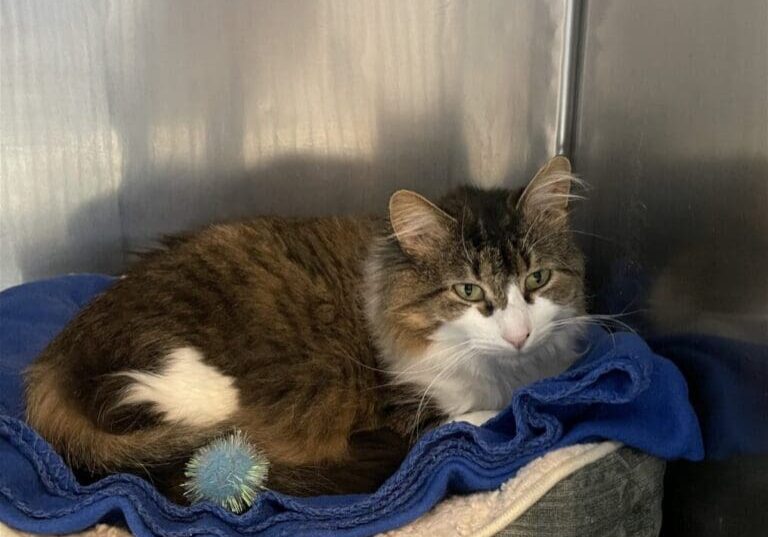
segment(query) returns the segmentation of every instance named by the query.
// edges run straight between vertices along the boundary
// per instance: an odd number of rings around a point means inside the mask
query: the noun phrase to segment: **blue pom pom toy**
[[[252,505],[259,492],[263,491],[268,472],[269,463],[264,454],[250,444],[245,434],[238,430],[228,435],[222,437],[199,449],[186,465],[185,473],[187,480],[184,484],[185,494],[192,502],[209,501],[237,513],[241,513]]]

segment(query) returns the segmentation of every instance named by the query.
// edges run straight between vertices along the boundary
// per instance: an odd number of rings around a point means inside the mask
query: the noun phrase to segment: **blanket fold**
[[[447,494],[489,490],[505,482],[526,463],[551,450],[578,443],[611,439],[665,459],[702,459],[703,451],[699,425],[688,401],[686,384],[674,364],[652,352],[639,336],[629,333],[610,333],[598,329],[590,330],[584,357],[563,375],[534,384],[518,391],[507,409],[482,428],[459,422],[430,431],[419,440],[396,473],[375,494],[331,497],[295,498],[269,492],[262,495],[250,511],[238,516],[208,504],[180,508],[164,499],[144,479],[129,475],[116,475],[87,486],[80,485],[58,455],[20,419],[24,411],[20,372],[88,300],[111,285],[111,278],[97,275],[76,275],[23,285],[0,293],[0,521],[22,530],[44,533],[77,532],[105,519],[122,518],[138,537],[187,535],[366,536],[398,527],[426,512]]]

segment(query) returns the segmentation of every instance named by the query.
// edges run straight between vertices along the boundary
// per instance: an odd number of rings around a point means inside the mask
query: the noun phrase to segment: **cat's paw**
[[[499,411],[490,411],[476,411],[463,414],[449,418],[445,423],[458,422],[466,422],[477,426],[481,426],[489,420],[497,415]]]

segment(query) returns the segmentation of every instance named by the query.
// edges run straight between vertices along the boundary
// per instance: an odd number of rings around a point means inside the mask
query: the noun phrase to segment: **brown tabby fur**
[[[457,276],[471,270],[500,291],[503,281],[522,277],[536,258],[550,260],[562,268],[545,291],[553,299],[583,310],[583,263],[556,211],[535,224],[544,208],[516,207],[522,193],[464,188],[445,198],[439,205],[460,228],[452,224],[439,249],[412,252],[394,236],[390,221],[364,217],[300,219],[268,217],[210,227],[198,233],[168,241],[163,249],[146,255],[127,275],[90,303],[51,343],[27,372],[27,420],[75,467],[93,475],[125,470],[148,476],[178,500],[182,466],[193,450],[234,427],[241,428],[272,462],[268,487],[292,494],[350,493],[373,490],[397,468],[414,437],[413,432],[433,426],[446,416],[428,404],[416,419],[421,391],[410,385],[393,382],[381,353],[418,352],[427,346],[427,338],[440,322],[458,316],[467,307],[444,288],[445,273]],[[190,346],[200,349],[206,362],[236,380],[240,410],[226,422],[210,428],[195,428],[169,422],[149,405],[116,405],[129,380],[113,374],[126,370],[159,371],[170,350]],[[540,241],[536,249],[527,251],[521,240]],[[503,307],[501,293],[496,304],[482,303],[481,308]]]

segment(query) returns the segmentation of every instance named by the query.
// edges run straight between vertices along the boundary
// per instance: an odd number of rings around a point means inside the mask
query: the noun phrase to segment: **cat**
[[[435,204],[411,191],[396,191],[390,198],[387,217],[263,218],[211,226],[199,232],[165,240],[164,247],[146,254],[129,272],[91,302],[54,339],[25,373],[27,419],[84,478],[126,471],[146,476],[175,501],[182,501],[183,465],[195,449],[237,427],[271,460],[268,488],[295,495],[370,492],[395,471],[419,433],[451,420],[481,424],[507,405],[516,388],[566,369],[578,356],[577,346],[584,309],[584,261],[567,224],[573,179],[568,159],[557,156],[543,166],[524,190],[457,188]]]

